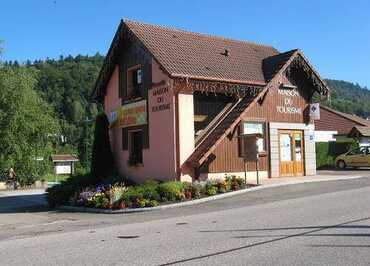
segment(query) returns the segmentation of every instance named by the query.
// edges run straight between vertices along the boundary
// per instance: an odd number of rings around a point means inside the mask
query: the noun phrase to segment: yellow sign
[[[142,125],[147,124],[147,107],[146,100],[141,100],[143,101],[133,102],[135,103],[126,104],[120,107],[116,110],[110,113],[110,127],[128,127]]]

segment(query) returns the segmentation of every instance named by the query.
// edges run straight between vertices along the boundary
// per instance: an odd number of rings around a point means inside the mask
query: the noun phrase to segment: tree
[[[94,139],[92,153],[91,169],[91,173],[97,182],[100,182],[114,172],[113,154],[112,154],[109,137],[109,123],[107,117],[104,112],[97,115],[95,123]]]
[[[3,67],[0,71],[0,154],[0,169],[3,170],[12,167],[15,171],[22,184],[32,183],[38,177],[45,174],[50,164],[50,156],[52,152],[53,142],[58,133],[58,124],[55,119],[53,110],[37,93],[34,89],[37,82],[37,72],[32,69]]]

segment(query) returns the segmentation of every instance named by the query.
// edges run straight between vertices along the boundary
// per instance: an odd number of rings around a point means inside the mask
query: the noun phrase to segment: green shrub
[[[155,207],[159,205],[158,201],[154,200],[151,200],[147,203],[149,204],[145,206],[149,207]]]
[[[183,187],[183,183],[178,181],[167,181],[169,182],[164,182],[159,184],[158,189],[159,194],[162,201],[171,201],[180,200],[184,199]]]
[[[74,194],[81,190],[81,189],[95,184],[95,179],[88,174],[83,175],[77,175],[70,177],[59,184],[49,188],[45,191],[47,192],[46,198],[48,203],[51,208],[54,208],[61,205],[67,204]]]
[[[199,198],[200,198],[201,194],[202,187],[199,183],[183,182],[183,191],[186,199]]]
[[[110,202],[106,194],[104,193],[97,193],[93,196],[92,201],[92,203],[95,208],[104,208],[104,209],[109,207]]]
[[[68,185],[64,184],[64,185],[59,184],[54,186],[47,189],[46,199],[50,208],[54,208],[58,206],[67,204],[72,196],[76,193],[78,189],[76,189],[76,187],[72,185]]]
[[[131,207],[138,207],[140,206],[140,202],[144,199],[143,192],[139,187],[136,187],[132,186],[131,188],[130,186],[124,194],[123,198],[125,202],[126,206]]]
[[[246,183],[244,178],[238,177],[236,177],[236,181],[238,184],[240,189],[242,189],[246,187]]]
[[[158,182],[150,180],[151,181],[147,181],[141,185],[138,185],[137,188],[142,194],[145,199],[158,201],[160,200],[160,196],[158,190]]]
[[[216,194],[217,194],[218,189],[217,187],[217,183],[213,181],[208,181],[205,185],[203,189],[203,192],[205,195],[212,196]]]

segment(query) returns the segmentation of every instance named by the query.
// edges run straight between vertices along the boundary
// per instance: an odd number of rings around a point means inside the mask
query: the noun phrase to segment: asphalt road
[[[43,204],[42,195],[20,196],[28,203],[27,207],[18,206],[14,198],[0,197],[0,265],[170,265],[174,264],[189,265],[357,265],[370,265],[370,177],[345,181],[334,181],[288,186],[257,191],[230,198],[194,206],[144,213],[111,215],[95,214],[61,213],[48,210]],[[16,208],[4,207],[4,203],[13,200]]]

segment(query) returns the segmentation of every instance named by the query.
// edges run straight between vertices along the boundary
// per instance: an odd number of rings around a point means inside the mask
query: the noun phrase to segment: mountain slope
[[[335,80],[327,79],[326,81],[328,85],[331,89],[331,101],[324,104],[329,106],[336,110],[351,114],[355,114],[361,117],[366,118],[370,116],[370,90],[365,87],[361,87],[360,85],[345,81],[339,80]]]

